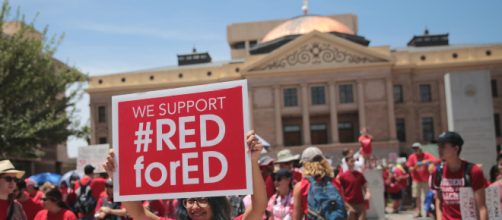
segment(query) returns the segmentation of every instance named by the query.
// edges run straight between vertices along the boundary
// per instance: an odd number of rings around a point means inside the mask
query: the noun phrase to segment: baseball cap
[[[285,177],[289,178],[292,177],[292,172],[287,169],[280,169],[280,170],[274,173],[274,180],[280,180]]]
[[[318,161],[325,158],[322,152],[319,148],[314,146],[310,146],[304,150],[301,156],[301,161],[303,162],[307,162]]]
[[[271,157],[267,155],[265,155],[261,157],[260,158],[258,161],[258,164],[261,166],[267,166],[273,163],[274,161],[275,160]]]
[[[416,142],[412,144],[412,148],[420,148],[423,146],[418,142]]]
[[[451,131],[447,131],[440,134],[437,140],[438,144],[451,143],[449,144],[455,145],[460,147],[464,144],[464,140],[462,138],[458,133]]]

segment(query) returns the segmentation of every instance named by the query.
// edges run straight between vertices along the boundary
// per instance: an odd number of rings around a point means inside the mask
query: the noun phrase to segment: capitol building
[[[431,143],[437,135],[448,128],[446,108],[444,75],[448,73],[483,70],[490,71],[495,129],[498,144],[502,143],[500,114],[502,114],[502,93],[497,92],[502,80],[502,44],[449,45],[449,35],[444,33],[430,33],[426,30],[418,35],[410,37],[409,42],[402,42],[403,47],[393,48],[386,46],[370,46],[371,36],[358,36],[358,17],[352,13],[328,16],[318,16],[306,15],[283,20],[271,20],[228,24],[227,29],[227,39],[231,60],[214,62],[208,52],[193,51],[186,54],[178,54],[178,65],[90,77],[88,92],[90,96],[91,122],[91,144],[112,143],[111,97],[116,95],[244,79],[248,79],[251,125],[259,135],[269,142],[273,153],[286,148],[299,154],[308,145],[317,145],[329,156],[339,158],[342,150],[346,148],[358,148],[357,138],[361,128],[367,128],[374,137],[374,154],[378,157],[387,156],[389,152],[405,153],[413,142]]]

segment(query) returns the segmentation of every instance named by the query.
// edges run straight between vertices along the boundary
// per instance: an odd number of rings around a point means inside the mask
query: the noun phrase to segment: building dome
[[[274,40],[285,36],[292,35],[297,35],[306,34],[311,32],[315,30],[321,32],[336,32],[348,34],[353,35],[355,34],[351,29],[342,23],[332,18],[324,16],[301,16],[290,20],[286,21],[268,32],[262,40],[262,43]]]

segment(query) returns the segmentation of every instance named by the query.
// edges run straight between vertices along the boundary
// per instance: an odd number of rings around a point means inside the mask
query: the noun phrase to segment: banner
[[[460,187],[459,192],[460,204],[460,208],[462,219],[463,220],[477,220],[478,218],[478,212],[476,208],[476,205],[472,188],[470,187]]]
[[[105,172],[105,171],[102,166],[105,161],[106,163],[106,158],[108,154],[109,149],[109,145],[107,144],[103,144],[99,145],[92,145],[80,147],[78,148],[77,165],[77,169],[76,167],[77,172],[84,174],[84,167],[89,164],[95,167],[94,173],[98,173]]]
[[[502,219],[502,213],[500,207],[500,191],[499,193],[500,187],[499,189],[498,183],[496,186],[492,186],[485,189],[485,195],[486,205],[488,212],[489,219]]]
[[[113,146],[116,156],[116,170],[114,174],[114,198],[119,201],[143,200],[219,196],[252,194],[250,157],[246,153],[245,133],[249,130],[249,118],[247,84],[246,80],[236,81],[125,95],[112,97]]]

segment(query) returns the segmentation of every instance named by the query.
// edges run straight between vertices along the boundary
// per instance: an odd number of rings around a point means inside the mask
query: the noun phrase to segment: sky
[[[201,0],[164,1],[158,0],[106,0],[10,0],[13,15],[18,8],[28,21],[35,20],[35,26],[39,31],[48,26],[48,36],[65,34],[55,56],[60,60],[91,76],[113,73],[177,65],[176,55],[190,52],[194,46],[200,51],[208,51],[214,61],[230,60],[230,51],[226,41],[226,26],[233,23],[292,18],[302,14],[301,7],[304,0],[219,0],[215,1]],[[359,30],[358,34],[370,40],[370,46],[380,46],[387,45],[393,48],[403,48],[413,35],[421,35],[426,27],[431,34],[449,33],[450,44],[485,44],[502,43],[502,0],[422,0],[418,1],[404,0],[309,0],[309,15],[329,15],[351,13],[358,16]],[[85,95],[77,102],[78,120],[85,124],[89,124],[89,97]],[[76,157],[78,147],[87,145],[84,141],[71,138],[68,142],[68,153],[70,157]]]

